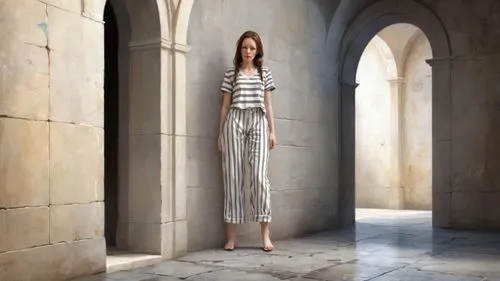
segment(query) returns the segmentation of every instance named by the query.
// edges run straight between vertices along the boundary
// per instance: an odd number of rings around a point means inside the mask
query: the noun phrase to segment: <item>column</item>
[[[169,152],[162,156],[162,161],[168,169],[163,170],[162,175],[162,182],[165,182],[168,187],[162,192],[163,200],[162,210],[163,226],[162,255],[169,258],[173,258],[181,256],[187,253],[187,244],[188,240],[187,229],[187,196],[186,179],[187,173],[186,169],[187,151],[186,139],[187,131],[186,120],[187,116],[186,105],[186,55],[190,48],[186,45],[173,43],[165,40],[162,45],[162,54],[164,59],[171,58],[170,63],[166,66],[171,74],[169,80],[164,81],[162,92],[165,92],[165,99],[163,103],[165,109],[162,113],[162,120],[172,120],[164,125],[163,131],[169,131],[167,140],[165,144]]]
[[[168,76],[167,59],[163,57],[161,40],[153,40],[149,41],[129,42],[129,80],[128,105],[129,122],[128,127],[128,159],[128,176],[125,176],[126,184],[121,184],[119,191],[120,197],[119,224],[117,241],[120,248],[124,248],[131,252],[154,254],[161,254],[162,250],[161,244],[164,236],[162,232],[162,225],[164,221],[162,217],[162,206],[164,202],[162,195],[169,187],[162,179],[162,171],[167,168],[163,158],[168,157],[169,148],[165,144],[168,133],[164,128],[168,118],[164,118],[165,107],[161,104],[166,94],[163,85]]]
[[[397,194],[396,204],[391,208],[400,209],[404,209],[404,180],[403,176],[404,160],[403,139],[404,127],[404,78],[402,77],[390,79],[388,81],[390,85],[390,99],[391,107],[390,118],[391,122],[390,127],[390,138],[391,148],[390,153],[391,177],[390,186],[395,192],[390,194]]]
[[[452,140],[452,123],[451,74],[452,58],[445,58],[443,59],[434,59],[426,61],[432,66],[432,196],[433,226],[442,227],[447,227],[451,226],[451,190]]]
[[[355,224],[355,90],[358,85],[357,83],[341,82],[340,103],[340,147],[339,184],[338,207],[339,221],[341,226],[349,226]]]

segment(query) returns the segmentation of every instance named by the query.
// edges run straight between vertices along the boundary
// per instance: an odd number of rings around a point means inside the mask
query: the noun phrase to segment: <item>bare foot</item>
[[[263,250],[267,252],[269,252],[273,250],[274,248],[270,238],[269,223],[261,223],[261,231],[263,243]]]
[[[236,244],[235,241],[231,240],[227,241],[227,242],[224,247],[224,250],[229,251],[233,251],[234,249]]]
[[[229,251],[233,251],[235,247],[236,243],[236,228],[235,224],[231,224],[230,223],[226,224],[226,230],[227,242],[225,246],[224,245],[224,250]]]
[[[264,244],[263,250],[267,252],[273,251],[274,247],[269,237],[265,237],[263,243],[264,241],[263,245]]]

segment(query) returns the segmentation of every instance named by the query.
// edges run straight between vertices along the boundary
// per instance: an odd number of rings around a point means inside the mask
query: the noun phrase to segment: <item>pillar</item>
[[[394,205],[388,207],[396,209],[404,209],[404,180],[403,176],[404,160],[403,139],[404,127],[404,78],[400,77],[393,79],[389,79],[388,81],[390,85],[390,109],[391,107],[390,118],[391,122],[390,127],[390,140],[391,146],[390,157],[391,173],[390,188],[396,191],[390,194],[396,194],[397,197]]]

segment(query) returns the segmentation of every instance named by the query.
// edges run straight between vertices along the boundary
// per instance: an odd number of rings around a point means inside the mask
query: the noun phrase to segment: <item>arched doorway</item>
[[[354,224],[355,214],[354,172],[355,168],[354,134],[355,114],[354,105],[355,101],[356,75],[358,64],[363,51],[371,39],[384,28],[390,25],[400,23],[408,23],[416,26],[422,30],[429,40],[432,49],[433,59],[428,61],[432,67],[432,152],[433,226],[446,227],[450,225],[450,193],[451,125],[450,106],[451,102],[450,73],[450,50],[447,33],[440,21],[433,12],[423,5],[411,0],[405,1],[404,5],[390,0],[384,0],[376,2],[361,12],[349,26],[343,37],[339,57],[340,129],[340,158],[338,212],[341,225],[348,226]]]
[[[127,257],[132,265],[138,258],[143,264],[165,257],[172,257],[174,250],[174,217],[175,201],[172,196],[174,187],[170,182],[171,176],[168,168],[173,160],[170,137],[170,116],[172,108],[168,107],[171,102],[168,89],[169,73],[172,54],[166,43],[169,39],[168,20],[169,14],[165,1],[149,1],[143,2],[115,0],[103,1],[104,39],[104,115],[105,143],[104,147],[105,167],[104,175],[105,207],[105,234],[108,258],[107,263],[108,271],[114,271],[113,266],[123,264],[123,258],[115,259],[113,257],[131,253],[140,254]]]

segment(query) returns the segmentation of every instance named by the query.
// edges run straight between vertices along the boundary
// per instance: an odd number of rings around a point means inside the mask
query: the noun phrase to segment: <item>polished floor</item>
[[[265,253],[258,249],[250,247],[227,252],[217,249],[191,253],[177,260],[165,262],[155,266],[107,274],[103,274],[76,279],[80,281],[120,280],[125,281],[172,281],[176,280],[205,281],[238,281],[242,280],[271,281],[283,280],[300,281],[330,280],[335,281],[361,280],[380,281],[500,281],[500,234],[454,231],[431,228],[431,213],[424,211],[404,211],[357,209],[356,230],[331,231],[292,240],[275,242],[276,250],[270,253]]]

